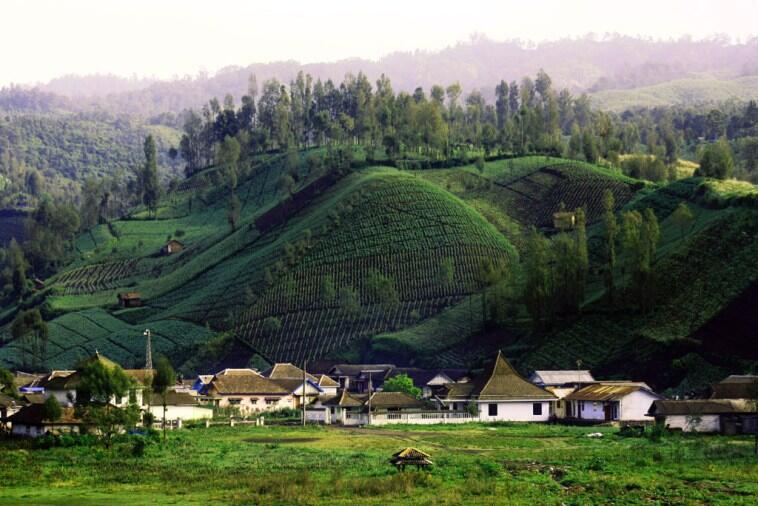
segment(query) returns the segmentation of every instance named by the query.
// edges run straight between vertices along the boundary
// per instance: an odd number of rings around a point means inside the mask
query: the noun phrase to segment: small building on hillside
[[[0,432],[8,428],[7,422],[7,418],[14,414],[24,407],[26,403],[23,400],[15,398],[0,392]]]
[[[140,292],[122,292],[118,294],[118,300],[120,307],[124,308],[141,307],[143,304],[141,298]]]
[[[555,229],[563,231],[573,229],[576,224],[576,215],[574,212],[564,211],[561,211],[553,213],[553,225]]]
[[[545,421],[549,420],[550,406],[556,399],[553,394],[531,383],[518,373],[499,351],[496,359],[484,372],[467,383],[455,383],[447,385],[444,390],[438,397],[443,409],[458,411],[474,411],[479,421]],[[468,406],[473,405],[475,409]]]
[[[307,417],[311,421],[328,424],[351,425],[360,425],[363,418],[363,400],[345,390],[341,390],[334,395],[321,395],[308,406],[306,413]]]
[[[758,401],[747,399],[701,399],[697,400],[658,400],[654,401],[648,414],[655,418],[656,422],[663,423],[668,429],[677,429],[686,432],[703,432],[710,433],[741,434],[755,433],[758,429]]]
[[[24,407],[14,414],[9,417],[8,421],[11,425],[11,433],[16,436],[33,438],[40,437],[48,433],[54,434],[71,433],[79,433],[83,424],[75,415],[73,407],[63,407],[61,410],[61,416],[57,421],[46,420],[44,417],[44,406],[41,404],[32,404]]]
[[[178,420],[184,421],[206,419],[211,419],[213,416],[213,409],[199,404],[197,397],[188,393],[169,390],[166,395],[166,418],[167,422],[174,422]],[[151,413],[156,421],[163,420],[163,397],[158,394],[152,393],[149,399],[150,403],[146,410]]]
[[[555,395],[558,400],[551,407],[553,408],[552,415],[559,419],[566,418],[567,413],[565,397],[585,385],[594,383],[595,381],[589,370],[537,370],[529,377],[529,381]]]
[[[220,408],[235,408],[242,414],[252,414],[286,408],[295,408],[294,398],[291,392],[257,372],[250,369],[227,369],[216,374],[200,393],[199,397],[203,400],[211,403]]]
[[[319,386],[323,393],[323,394],[328,396],[337,395],[339,383],[330,377],[325,374],[317,374],[316,377],[318,386]]]
[[[78,376],[74,370],[53,370],[48,375],[37,381],[34,387],[25,387],[28,388],[40,389],[42,390],[34,393],[44,394],[45,398],[52,396],[56,398],[59,404],[64,407],[72,407],[76,399],[76,390],[78,382]]]
[[[170,239],[167,243],[163,245],[160,252],[163,256],[169,255],[180,252],[184,249],[184,244],[176,239]]]
[[[603,381],[585,386],[566,396],[566,418],[598,422],[638,422],[651,421],[648,413],[653,402],[664,398],[652,390],[648,385],[642,382]]]

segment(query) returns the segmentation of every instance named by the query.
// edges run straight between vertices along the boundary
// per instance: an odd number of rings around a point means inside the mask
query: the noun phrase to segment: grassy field
[[[109,450],[98,447],[32,449],[22,442],[0,442],[0,501],[4,505],[51,504],[230,504],[322,505],[384,504],[442,505],[481,504],[754,504],[758,499],[758,459],[753,453],[753,439],[744,437],[666,435],[658,442],[643,438],[622,438],[613,429],[520,424],[473,425],[357,429],[314,427],[220,427],[182,430],[171,434],[167,444],[149,443],[142,457],[132,456],[131,443],[122,443]],[[394,452],[411,445],[430,454],[434,465],[431,471],[397,471],[387,461]],[[590,432],[602,432],[603,438],[587,438]]]

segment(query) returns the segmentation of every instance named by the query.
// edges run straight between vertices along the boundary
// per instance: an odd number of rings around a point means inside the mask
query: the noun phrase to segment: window
[[[266,404],[270,406],[271,405],[273,405],[277,403],[277,399],[266,398]]]
[[[498,404],[494,403],[490,403],[489,405],[488,403],[488,415],[491,416],[497,416],[498,414]]]
[[[542,403],[533,403],[533,415],[538,416],[542,415]]]
[[[238,398],[230,398],[229,400],[229,404],[232,405],[240,405],[242,399]]]

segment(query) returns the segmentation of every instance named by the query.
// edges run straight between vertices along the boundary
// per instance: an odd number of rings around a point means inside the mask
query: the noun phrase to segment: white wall
[[[184,421],[190,420],[207,419],[211,419],[213,416],[213,410],[210,408],[189,405],[191,406],[167,406],[166,415],[166,420],[175,420],[180,419]],[[155,418],[156,421],[163,419],[163,407],[159,405],[154,405],[149,407],[149,410]]]
[[[680,429],[686,432],[720,432],[720,415],[701,415],[697,416],[687,415],[670,415],[665,417],[664,425],[671,429]]]
[[[283,396],[261,396],[239,395],[230,395],[228,396],[222,396],[218,398],[218,406],[222,408],[231,407],[235,407],[239,408],[240,412],[244,414],[249,413],[272,411],[284,408],[294,408],[294,400],[292,395]],[[278,400],[271,404],[267,404],[266,397],[272,398],[277,397]],[[229,399],[241,399],[240,403],[236,405],[230,404]]]
[[[519,401],[497,402],[477,401],[479,412],[479,419],[484,422],[493,421],[532,421],[537,422],[548,421],[550,415],[549,410],[550,401]],[[533,403],[542,404],[542,415],[533,415]],[[489,404],[497,404],[497,415],[493,416],[489,416]]]
[[[648,391],[638,390],[623,397],[620,401],[620,406],[619,419],[623,421],[650,421],[654,418],[645,415],[649,412],[651,405],[658,397],[651,395]]]
[[[602,421],[605,420],[604,402],[600,401],[574,401],[574,408],[573,412],[575,417],[588,420],[598,420]]]

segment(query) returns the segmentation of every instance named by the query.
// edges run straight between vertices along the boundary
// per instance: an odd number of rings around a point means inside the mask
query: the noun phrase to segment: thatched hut
[[[430,455],[415,448],[408,447],[394,454],[390,461],[390,463],[394,465],[401,470],[405,470],[405,467],[409,465],[415,466],[419,469],[431,466],[433,463],[430,459]]]

